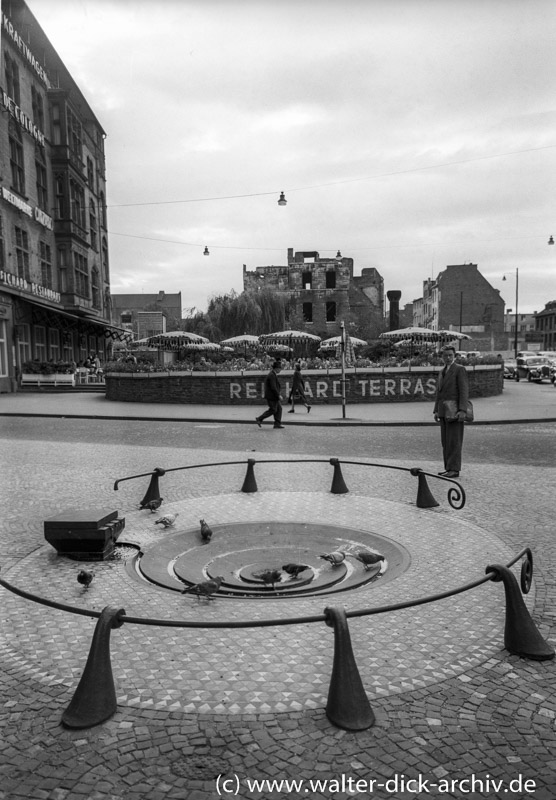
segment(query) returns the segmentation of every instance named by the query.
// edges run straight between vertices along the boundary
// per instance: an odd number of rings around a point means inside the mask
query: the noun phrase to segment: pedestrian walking
[[[265,379],[264,388],[264,395],[268,405],[268,409],[262,414],[254,419],[259,427],[261,427],[262,421],[268,417],[274,416],[274,428],[284,428],[281,422],[282,418],[282,410],[280,392],[281,385],[278,376],[282,368],[281,361],[275,361]]]
[[[288,398],[291,404],[291,408],[288,413],[295,413],[295,400],[298,399],[302,402],[307,409],[308,414],[311,410],[311,405],[306,398],[304,384],[304,380],[301,371],[301,366],[298,362],[295,367],[292,383],[292,388]]]
[[[465,367],[455,362],[456,352],[454,346],[445,346],[442,351],[442,357],[445,365],[438,378],[434,410],[434,419],[441,425],[441,440],[444,462],[444,471],[438,474],[448,478],[460,477],[462,449],[464,430],[464,424],[469,394],[468,379]]]

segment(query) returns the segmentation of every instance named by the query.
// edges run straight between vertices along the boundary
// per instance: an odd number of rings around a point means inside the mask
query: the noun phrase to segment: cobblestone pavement
[[[217,785],[241,798],[445,797],[554,799],[556,795],[556,661],[526,661],[503,650],[504,601],[502,584],[490,582],[454,598],[411,610],[349,620],[353,649],[377,723],[362,733],[334,728],[324,712],[333,656],[333,632],[323,624],[230,630],[172,630],[127,624],[112,633],[110,646],[119,707],[112,719],[91,729],[71,730],[60,725],[87,656],[95,620],[39,606],[1,589],[3,613],[0,628],[1,735],[0,740],[0,798],[116,800],[122,798],[200,800],[217,797]],[[240,465],[171,472],[160,478],[165,510],[179,510],[180,522],[173,533],[155,532],[154,517],[137,508],[149,479],[125,482],[114,493],[113,480],[177,462],[173,447],[154,445],[136,423],[145,447],[14,440],[6,432],[2,440],[1,476],[6,498],[0,524],[0,576],[25,590],[91,610],[121,604],[129,615],[209,621],[322,613],[326,604],[356,609],[444,590],[481,577],[489,563],[504,563],[528,544],[535,556],[534,589],[526,599],[539,631],[553,647],[556,643],[554,504],[555,469],[467,463],[462,481],[468,498],[463,510],[455,510],[447,503],[446,484],[428,480],[439,508],[416,509],[416,479],[403,471],[343,467],[349,495],[330,493],[331,465],[256,465],[258,493],[241,494],[247,448],[237,452],[179,448],[179,465],[242,461]],[[345,525],[352,531],[376,532],[399,542],[411,553],[411,564],[399,577],[342,594],[288,601],[217,600],[206,603],[140,584],[119,561],[96,565],[92,587],[85,591],[74,581],[78,563],[58,558],[44,539],[42,522],[67,507],[117,508],[127,523],[122,539],[147,551],[167,535],[193,536],[201,516],[216,526],[230,521],[277,520]],[[304,786],[254,786],[248,780],[306,780]],[[402,781],[419,777],[428,783],[417,793]],[[385,785],[370,792],[361,782],[373,779]],[[424,461],[417,466],[434,474],[438,463]],[[280,458],[279,453],[257,453],[257,461]],[[312,787],[307,781],[328,779],[333,783]],[[390,465],[408,467],[399,457]]]

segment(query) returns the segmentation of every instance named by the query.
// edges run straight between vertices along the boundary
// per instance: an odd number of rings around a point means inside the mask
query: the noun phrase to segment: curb
[[[89,414],[51,413],[0,412],[0,417],[16,417],[101,420],[124,421],[158,422],[232,424],[254,426],[253,420],[212,418],[208,417],[164,417],[142,416],[97,415]],[[406,421],[402,422],[390,421],[369,421],[347,418],[345,419],[334,419],[327,421],[314,421],[310,422],[296,421],[289,421],[285,428],[302,426],[307,427],[437,427],[437,423],[431,422]],[[546,417],[544,418],[530,418],[487,420],[476,420],[469,425],[475,426],[550,423],[556,422],[556,417]]]

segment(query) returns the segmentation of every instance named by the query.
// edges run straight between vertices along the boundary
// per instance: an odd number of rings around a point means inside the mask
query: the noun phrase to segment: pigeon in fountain
[[[200,600],[201,596],[206,597],[207,600],[214,599],[212,595],[218,592],[224,579],[221,575],[214,578],[194,585],[181,591],[183,594],[191,592],[195,592],[197,595],[197,599]]]
[[[209,526],[204,519],[200,519],[200,526],[201,538],[205,543],[209,543],[212,537],[213,533],[212,529]]]
[[[170,513],[161,517],[155,521],[155,524],[162,524],[165,528],[169,527],[173,525],[176,519],[179,514],[177,513]]]
[[[259,577],[263,580],[264,583],[268,585],[272,585],[272,589],[274,590],[276,582],[281,582],[281,571],[278,569],[267,569],[261,573]]]
[[[149,509],[153,513],[159,508],[164,498],[159,498],[148,501],[145,505],[141,505],[141,509]]]
[[[376,553],[362,551],[350,555],[354,558],[360,561],[364,566],[366,570],[375,565],[385,560],[384,556],[380,554]]]
[[[308,565],[297,564],[293,563],[289,563],[282,566],[282,570],[291,576],[292,579],[297,579],[300,573],[310,568]]]
[[[86,589],[88,589],[92,582],[94,577],[94,572],[86,569],[81,569],[77,575],[77,581]]]
[[[320,558],[329,562],[333,566],[337,566],[342,563],[345,559],[346,555],[344,551],[338,550],[340,551],[334,551],[330,553],[326,554],[319,555],[319,559]]]

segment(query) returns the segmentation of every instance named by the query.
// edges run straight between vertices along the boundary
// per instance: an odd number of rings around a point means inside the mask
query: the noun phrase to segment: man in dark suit
[[[264,419],[270,416],[274,416],[274,428],[285,428],[281,423],[282,415],[282,410],[280,392],[280,384],[278,377],[282,367],[280,361],[275,361],[270,371],[265,378],[264,394],[269,408],[262,414],[254,419],[260,428]]]
[[[450,478],[458,478],[461,468],[461,458],[464,429],[464,422],[469,394],[468,379],[465,367],[455,362],[456,352],[454,346],[445,346],[442,352],[442,357],[445,365],[438,378],[434,410],[434,419],[441,425],[441,439],[444,461],[444,471],[438,474]],[[453,417],[444,401],[453,401],[454,411]]]

